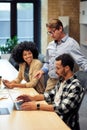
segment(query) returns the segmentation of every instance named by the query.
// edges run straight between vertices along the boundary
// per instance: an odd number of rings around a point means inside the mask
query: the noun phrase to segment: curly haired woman
[[[42,64],[38,59],[38,50],[35,44],[36,43],[25,41],[23,42],[19,43],[21,44],[16,45],[12,52],[12,56],[15,61],[19,64],[19,70],[17,78],[12,81],[4,80],[3,79],[3,83],[7,86],[5,87],[12,88],[16,87],[23,88],[27,88],[31,87],[35,88],[36,91],[40,93],[43,93],[44,91],[43,81],[41,78],[40,80],[34,77],[34,76],[38,70],[40,70],[42,66]],[[22,83],[20,82],[24,79],[26,82],[27,83]]]

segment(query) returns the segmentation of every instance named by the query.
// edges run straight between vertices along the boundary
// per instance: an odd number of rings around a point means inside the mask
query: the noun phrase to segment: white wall
[[[46,53],[47,43],[48,45],[47,40],[47,33],[46,24],[48,21],[48,0],[41,0],[41,53],[45,55]]]

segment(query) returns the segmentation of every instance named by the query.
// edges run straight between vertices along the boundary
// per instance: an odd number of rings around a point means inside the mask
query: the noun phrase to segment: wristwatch
[[[37,110],[40,110],[40,104],[38,102],[37,106]]]

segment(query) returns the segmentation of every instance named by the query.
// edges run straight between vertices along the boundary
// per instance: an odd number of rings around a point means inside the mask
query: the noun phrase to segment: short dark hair
[[[46,27],[53,28],[55,28],[59,30],[59,29],[61,25],[63,29],[63,26],[62,22],[58,19],[50,19],[48,23],[47,22]]]
[[[69,54],[64,53],[64,54],[61,55],[56,58],[56,62],[57,61],[61,60],[61,62],[63,66],[63,67],[67,66],[71,67],[70,68],[72,72],[74,68],[74,64],[75,62],[72,56]]]
[[[27,42],[29,41],[26,41],[22,42],[15,46],[16,47],[12,50],[12,54],[11,54],[13,59],[18,63],[19,63],[19,64],[24,62],[23,56],[23,52],[24,50],[29,51],[31,51],[33,55],[34,60],[35,59],[38,59],[38,50],[34,42],[31,41]]]

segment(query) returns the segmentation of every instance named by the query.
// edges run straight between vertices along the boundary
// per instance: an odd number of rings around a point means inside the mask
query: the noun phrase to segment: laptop
[[[11,109],[20,110],[21,110],[20,107],[24,102],[23,100],[15,101],[12,97],[8,88],[2,83],[2,89],[0,90],[4,90],[3,89],[7,91],[8,94],[11,99],[13,104],[13,108]],[[3,107],[3,111],[6,113],[7,110],[8,112],[7,108],[4,109]],[[2,110],[1,108],[1,112],[2,114]],[[2,96],[2,98],[3,98],[3,97]],[[5,98],[5,97],[4,96],[4,98]]]
[[[22,100],[20,100],[16,101],[18,100],[13,100],[13,99],[10,93],[9,89],[7,89],[9,95],[13,103],[13,109],[17,110],[21,110],[20,106],[25,102]]]
[[[14,109],[17,110],[21,110],[20,106],[25,102],[22,100],[18,100],[20,101],[15,101],[14,104]]]

